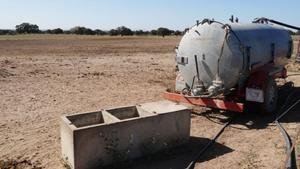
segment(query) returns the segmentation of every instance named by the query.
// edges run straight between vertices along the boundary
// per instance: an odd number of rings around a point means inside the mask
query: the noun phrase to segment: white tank
[[[233,88],[238,84],[242,77],[248,76],[251,69],[262,66],[265,64],[273,62],[277,65],[283,65],[287,63],[287,59],[290,58],[292,50],[292,39],[288,31],[279,27],[268,24],[261,24],[255,23],[245,24],[233,23],[225,25],[221,23],[212,21],[208,21],[194,26],[185,33],[177,49],[177,54],[176,58],[179,70],[180,73],[188,87],[200,85],[204,91],[208,91],[213,92],[215,88],[226,90]],[[197,74],[197,67],[198,69],[199,81]]]

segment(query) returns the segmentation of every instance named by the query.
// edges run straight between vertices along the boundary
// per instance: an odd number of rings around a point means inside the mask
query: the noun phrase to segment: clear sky
[[[134,30],[138,29],[151,30],[162,26],[172,29],[183,29],[192,25],[198,20],[205,18],[213,18],[220,21],[228,21],[228,18],[233,14],[239,18],[241,22],[248,22],[253,20],[254,18],[264,16],[298,26],[300,26],[300,0],[0,0],[0,29],[14,29],[15,25],[25,22],[36,24],[42,29],[50,29],[59,27],[64,29],[68,29],[75,26],[83,26],[95,29],[109,30],[118,26],[126,26]]]

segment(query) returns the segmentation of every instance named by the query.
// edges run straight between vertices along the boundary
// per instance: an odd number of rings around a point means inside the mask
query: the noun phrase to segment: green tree
[[[161,36],[165,37],[163,36],[167,36],[171,35],[172,31],[167,28],[161,28],[163,27],[157,29],[157,35]]]
[[[119,35],[119,34],[118,30],[114,29],[111,29],[109,32],[110,37],[111,36],[115,36]]]
[[[130,29],[124,26],[119,27],[117,29],[118,33],[122,36],[132,36],[133,35],[133,31]]]
[[[88,28],[86,28],[85,30],[84,28],[84,33],[82,34],[87,35],[95,35],[96,34],[92,29]]]
[[[47,30],[41,32],[47,34],[52,34],[52,30],[51,29],[47,29]]]
[[[13,30],[1,29],[0,31],[0,35],[14,35],[17,33]]]
[[[19,25],[16,25],[16,32],[20,34],[27,33],[40,33],[39,27],[37,25],[28,23],[23,23]]]
[[[174,35],[178,36],[182,35],[182,32],[178,30],[177,29],[174,33]]]
[[[92,30],[88,28],[77,26],[75,27],[71,29],[70,28],[70,33],[74,34],[83,35],[95,35],[95,32]]]
[[[64,32],[61,28],[57,28],[52,30],[50,29],[49,29],[45,31],[44,32],[44,33],[53,34],[63,34]]]
[[[50,31],[54,34],[63,34],[64,32],[61,28],[57,28]]]
[[[151,35],[157,35],[157,30],[152,30],[150,31]]]
[[[69,30],[64,30],[64,32],[62,33],[67,34],[71,34],[71,31]]]
[[[139,30],[135,30],[137,31],[134,31],[134,34],[138,36],[144,35],[148,35],[150,33],[147,31]]]
[[[98,35],[107,35],[108,33],[108,32],[98,29],[94,30],[95,34]]]

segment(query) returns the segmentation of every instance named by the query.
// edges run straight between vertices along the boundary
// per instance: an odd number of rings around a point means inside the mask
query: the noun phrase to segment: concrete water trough
[[[111,165],[145,156],[159,151],[189,142],[190,132],[190,111],[184,106],[168,101],[161,101],[159,102],[147,103],[135,106],[122,107],[94,112],[77,114],[68,116],[61,117],[61,137],[62,155],[65,162],[73,169],[91,169]]]

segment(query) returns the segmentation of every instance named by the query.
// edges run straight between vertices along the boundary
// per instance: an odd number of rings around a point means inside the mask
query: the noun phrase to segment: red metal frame
[[[271,77],[275,79],[278,78],[286,78],[287,76],[287,72],[285,68],[283,67],[277,67],[273,65],[275,64],[268,64],[266,65],[265,65],[252,71],[248,81],[247,87],[253,87],[255,88],[264,89],[267,81],[269,77]]]
[[[168,100],[184,103],[190,104],[192,105],[208,107],[220,109],[224,110],[228,110],[238,112],[243,112],[244,110],[244,104],[242,103],[240,103],[225,101],[217,99],[207,98],[197,98],[187,97],[183,95],[175,93],[165,92],[163,95],[164,98]]]
[[[279,67],[273,66],[275,65],[271,63],[266,65],[265,65],[251,71],[251,74],[246,85],[241,89],[239,90],[234,94],[233,93],[232,100],[233,100],[237,98],[244,98],[245,96],[246,87],[252,87],[260,89],[264,89],[265,88],[266,80],[270,77],[275,78],[273,79],[280,78],[286,78],[287,76],[287,72],[285,68],[283,67]],[[168,92],[165,92],[163,95],[164,98],[168,100],[199,106],[215,108],[223,110],[227,110],[237,112],[243,112],[244,110],[244,103],[240,103],[233,101],[226,101],[218,99],[206,98],[188,97],[181,94]]]

